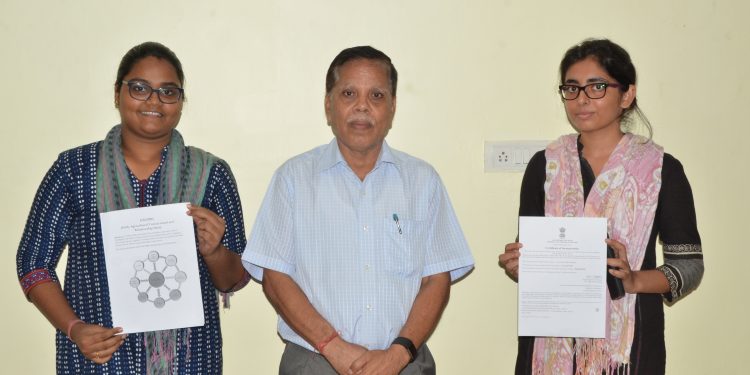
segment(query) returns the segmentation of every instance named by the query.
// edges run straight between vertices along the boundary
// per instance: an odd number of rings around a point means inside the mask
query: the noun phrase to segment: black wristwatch
[[[392,343],[392,345],[400,345],[406,348],[410,355],[410,359],[409,363],[412,363],[416,358],[418,354],[417,349],[411,340],[405,337],[397,337]]]

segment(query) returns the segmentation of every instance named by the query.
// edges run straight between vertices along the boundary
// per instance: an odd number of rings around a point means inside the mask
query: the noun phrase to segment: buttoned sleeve
[[[446,190],[439,176],[433,171],[430,183],[432,191],[429,204],[428,217],[429,226],[427,230],[427,252],[423,277],[444,272],[450,272],[451,280],[454,281],[466,275],[473,267],[474,261],[452,206]]]
[[[61,154],[47,173],[36,193],[17,252],[17,272],[23,291],[27,296],[31,289],[43,283],[50,282],[58,282],[55,268],[68,241],[69,226],[71,219],[71,210],[70,205],[71,193],[67,188],[71,177],[65,172],[69,169],[65,154]]]
[[[262,281],[264,268],[270,269],[287,274],[291,274],[295,271],[293,250],[294,234],[293,199],[293,188],[286,171],[287,164],[280,168],[274,175],[267,191],[256,219],[245,251],[242,258],[245,267],[254,279]]]

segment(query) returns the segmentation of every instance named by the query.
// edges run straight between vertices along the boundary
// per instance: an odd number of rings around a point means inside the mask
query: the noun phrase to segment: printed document
[[[519,217],[519,240],[523,245],[519,262],[518,299],[518,336],[580,337],[604,338],[606,325],[606,253],[607,223],[606,218],[568,217]]]
[[[192,218],[187,215],[187,203],[171,204],[106,212],[100,215],[113,323],[113,327],[123,327],[125,333],[131,333],[200,326],[204,324],[203,304],[199,276],[195,235]]]

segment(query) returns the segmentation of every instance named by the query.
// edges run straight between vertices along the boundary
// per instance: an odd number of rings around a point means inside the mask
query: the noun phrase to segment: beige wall
[[[14,257],[33,195],[42,177],[60,151],[102,138],[119,117],[113,106],[112,86],[118,61],[127,49],[144,40],[159,40],[172,48],[185,64],[188,98],[180,128],[187,141],[218,154],[230,163],[238,181],[249,231],[273,170],[286,159],[332,138],[323,116],[324,73],[332,57],[343,47],[370,43],[391,55],[401,75],[398,113],[388,141],[395,147],[431,162],[442,175],[477,262],[475,272],[453,288],[451,301],[430,343],[442,374],[507,374],[513,370],[516,336],[516,287],[496,265],[501,246],[515,237],[520,173],[487,174],[482,171],[484,140],[549,139],[571,131],[555,92],[557,63],[567,47],[589,36],[610,37],[629,50],[640,72],[639,102],[654,124],[654,139],[682,161],[693,188],[706,258],[706,273],[701,287],[685,300],[666,308],[668,368],[670,374],[734,374],[744,367],[750,333],[746,310],[748,246],[739,239],[748,232],[746,183],[748,125],[750,48],[749,3],[742,0],[690,1],[369,1],[182,1],[131,1],[127,2],[3,0],[0,4],[0,109],[2,224],[0,234],[6,255],[1,258],[0,297],[4,304],[0,328],[0,372],[42,374],[54,370],[53,328],[23,297],[17,282]],[[237,294],[232,309],[222,311],[226,374],[275,374],[282,347],[275,333],[275,314],[256,283]]]

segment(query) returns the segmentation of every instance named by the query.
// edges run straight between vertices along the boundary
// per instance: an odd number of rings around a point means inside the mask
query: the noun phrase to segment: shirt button
[[[367,263],[364,267],[365,270],[368,271],[369,271],[370,267],[369,263],[368,265]]]
[[[368,230],[368,226],[366,225],[364,225],[363,228],[364,231],[367,231]]]
[[[371,305],[369,303],[367,306],[366,304],[366,309],[369,311],[373,310],[372,309]]]

